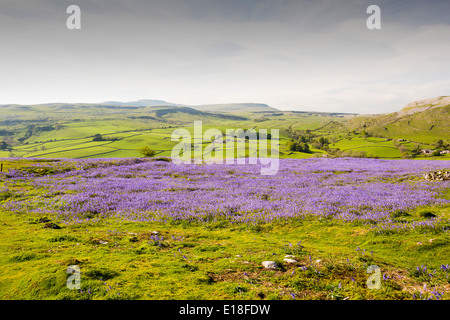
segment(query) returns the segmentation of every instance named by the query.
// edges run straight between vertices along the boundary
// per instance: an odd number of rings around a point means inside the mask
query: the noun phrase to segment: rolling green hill
[[[405,107],[401,111],[389,114],[373,116],[363,116],[357,117],[348,122],[348,127],[352,130],[363,130],[374,135],[394,139],[404,139],[424,143],[433,143],[440,139],[444,140],[448,140],[450,136],[450,97],[438,97],[438,98],[419,101],[410,104]]]
[[[449,143],[450,122],[448,96],[411,103],[399,112],[389,114],[366,116],[353,114],[292,111],[280,111],[267,105],[250,103],[195,106],[177,105],[160,100],[141,100],[133,102],[110,102],[98,104],[74,104],[56,103],[36,105],[0,105],[0,157],[77,158],[139,157],[138,149],[146,145],[157,151],[158,156],[170,156],[172,148],[179,142],[171,141],[172,132],[177,128],[186,128],[192,132],[194,121],[203,121],[203,129],[216,128],[223,132],[227,129],[278,129],[280,133],[280,156],[296,158],[331,156],[365,156],[392,159],[412,156],[414,149],[423,148],[436,149],[436,141],[442,140],[444,146]],[[289,150],[287,145],[289,141],[298,139],[305,136],[311,152],[307,153]],[[96,134],[102,135],[102,141],[92,141]],[[327,144],[319,146],[317,142],[322,137]],[[438,158],[450,158],[449,154]]]
[[[274,112],[278,111],[278,110],[265,104],[247,103],[238,103],[234,104],[224,104],[202,105],[191,106],[198,110],[210,112],[227,112],[225,113],[234,112],[240,112],[238,113],[247,112]]]
[[[127,102],[109,101],[101,103],[104,105],[125,106],[136,106],[153,107],[168,106],[189,107],[200,111],[209,112],[223,112],[227,113],[232,112],[262,112],[266,111],[273,112],[278,110],[265,104],[251,103],[237,103],[219,104],[197,105],[186,105],[173,103],[161,100],[156,100],[144,99],[142,100],[133,101]]]

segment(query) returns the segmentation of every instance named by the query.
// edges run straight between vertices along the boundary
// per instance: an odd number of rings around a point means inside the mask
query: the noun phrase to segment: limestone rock
[[[266,269],[277,269],[278,267],[279,266],[275,263],[277,262],[271,261],[263,261],[262,264]]]
[[[297,263],[297,261],[293,259],[285,258],[284,261],[285,262],[289,264]]]

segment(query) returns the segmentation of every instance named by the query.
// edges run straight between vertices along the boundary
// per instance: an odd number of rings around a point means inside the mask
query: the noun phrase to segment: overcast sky
[[[433,1],[295,0],[93,0],[0,0],[0,104],[30,104],[52,102],[100,102],[110,100],[128,101],[142,99],[159,99],[181,104],[199,104],[244,102],[265,103],[283,110],[307,110],[370,113],[379,113],[396,111],[411,101],[450,94],[450,0]],[[73,3],[81,8],[81,30],[67,30],[67,7]],[[373,3],[381,8],[381,30],[368,30],[366,9]]]

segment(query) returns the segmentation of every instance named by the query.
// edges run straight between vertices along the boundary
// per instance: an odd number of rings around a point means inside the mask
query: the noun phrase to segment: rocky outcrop
[[[450,96],[441,96],[439,97],[426,99],[412,102],[405,106],[402,110],[398,112],[398,116],[404,116],[408,115],[434,108],[443,106],[448,105],[450,104]]]
[[[423,176],[425,180],[437,180],[439,181],[450,180],[450,172],[448,171],[439,171],[437,172],[433,172],[424,174],[424,176]]]
[[[264,268],[269,269],[277,269],[278,267],[277,263],[274,261],[263,261],[262,264],[264,267]]]

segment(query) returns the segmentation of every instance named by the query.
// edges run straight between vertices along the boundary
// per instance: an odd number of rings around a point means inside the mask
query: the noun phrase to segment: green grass
[[[259,299],[292,299],[291,292],[298,299],[408,299],[426,283],[431,288],[448,288],[449,284],[444,275],[431,279],[413,273],[414,268],[424,263],[430,270],[439,269],[439,265],[450,263],[449,233],[432,233],[413,231],[405,233],[379,234],[370,231],[368,227],[327,220],[310,219],[254,226],[243,225],[234,226],[224,223],[208,224],[136,223],[103,220],[99,223],[67,226],[57,230],[43,228],[43,224],[26,214],[18,215],[0,211],[0,299]],[[381,271],[393,279],[383,280],[381,290],[371,290],[366,287],[366,268],[372,264],[379,266]],[[78,265],[81,270],[81,290],[70,290],[65,286],[68,276],[66,272],[68,265]],[[266,270],[260,265],[263,260],[276,260],[282,268],[276,270]],[[286,254],[295,255],[299,263],[295,265],[284,264],[283,259]],[[449,216],[449,208],[430,208],[441,215]],[[164,241],[151,241],[151,232],[157,230]],[[418,211],[405,218],[421,219]],[[358,247],[366,252],[357,251]]]
[[[411,299],[413,293],[421,292],[425,282],[430,290],[446,291],[444,298],[449,299],[450,277],[438,268],[450,263],[450,239],[449,232],[450,206],[425,206],[409,211],[396,212],[393,216],[397,221],[424,221],[437,218],[448,224],[434,231],[426,228],[404,231],[379,232],[366,225],[312,217],[254,225],[233,225],[226,221],[203,224],[182,222],[148,223],[111,220],[70,225],[61,224],[56,217],[23,212],[15,214],[0,209],[0,299],[237,299],[292,299],[292,293],[298,299]],[[371,290],[366,287],[368,276],[366,270],[369,265],[377,265],[389,279],[382,281],[382,289]],[[71,290],[66,287],[67,268],[72,265],[80,266],[81,273],[81,290]],[[15,169],[32,170],[36,160],[21,159],[4,161],[4,171]],[[18,182],[16,187],[27,191],[29,197],[38,196],[40,191],[31,185]],[[276,261],[281,267],[277,270],[265,270],[260,263],[266,260]],[[8,201],[16,196],[13,188],[0,194],[0,202]],[[425,264],[429,271],[437,270],[433,278],[415,269]],[[293,265],[283,262],[284,255],[294,255],[298,263]],[[151,239],[152,231],[158,231],[163,240],[155,241]],[[51,169],[64,171],[64,164],[53,163]],[[48,222],[60,225],[61,229],[44,228]],[[443,196],[449,200],[450,194],[447,189]]]
[[[401,144],[410,151],[417,143],[423,148],[434,148],[433,144],[440,138],[448,143],[448,107],[436,108],[424,112],[398,118],[395,114],[368,117],[349,115],[283,112],[269,113],[236,112],[232,114],[200,114],[181,112],[171,113],[161,116],[157,116],[158,108],[142,108],[132,109],[128,108],[110,109],[94,105],[90,106],[78,105],[62,106],[57,104],[50,106],[3,107],[1,115],[17,122],[12,125],[10,123],[0,124],[0,131],[8,131],[10,135],[0,136],[0,139],[14,139],[13,151],[0,151],[0,157],[15,156],[29,158],[75,158],[132,157],[139,156],[136,150],[146,145],[157,151],[159,155],[169,156],[176,143],[171,141],[172,132],[177,128],[186,128],[192,133],[194,121],[202,120],[203,131],[214,128],[223,131],[227,129],[280,129],[280,157],[303,158],[323,155],[323,150],[313,150],[313,154],[303,154],[286,150],[286,145],[289,140],[288,130],[310,130],[317,138],[322,136],[335,141],[329,146],[347,152],[364,152],[369,156],[390,159],[398,159],[402,156],[394,139],[402,138],[409,141]],[[120,139],[113,142],[92,142],[92,137],[98,133],[106,137]],[[361,133],[362,129],[377,137],[362,138]],[[53,126],[53,130],[45,131],[38,130],[43,126]],[[385,141],[386,137],[394,140]],[[357,134],[351,133],[355,129]],[[440,159],[450,157],[446,155]]]

